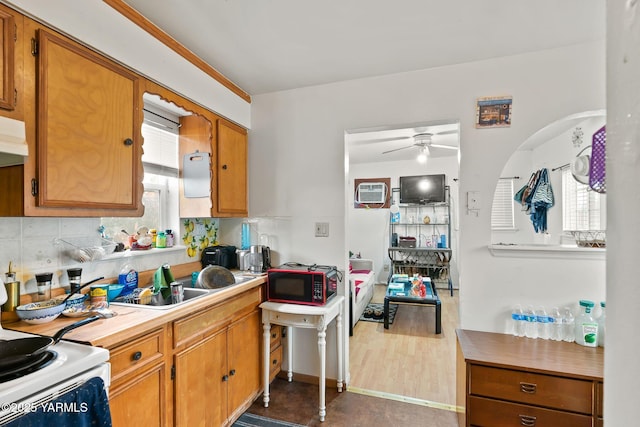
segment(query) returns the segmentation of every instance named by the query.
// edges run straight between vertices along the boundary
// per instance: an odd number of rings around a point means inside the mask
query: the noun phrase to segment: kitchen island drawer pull
[[[142,357],[142,353],[141,351],[137,351],[132,354],[132,360],[137,361],[141,359]]]
[[[520,391],[525,393],[532,394],[536,394],[537,384],[530,383],[520,382]]]
[[[521,426],[534,427],[536,423],[536,416],[519,415],[520,421]]]

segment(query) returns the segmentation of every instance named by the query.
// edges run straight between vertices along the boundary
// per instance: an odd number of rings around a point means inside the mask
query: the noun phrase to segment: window
[[[491,228],[494,230],[515,230],[514,215],[514,202],[513,198],[514,192],[513,178],[501,178],[498,181],[494,195],[491,214]]]
[[[574,179],[569,168],[565,168],[562,172],[562,193],[563,231],[571,231],[578,230],[582,231],[593,230],[604,230],[604,211],[605,197],[597,192],[591,190],[588,185],[582,184]]]
[[[143,217],[124,217],[102,218],[102,224],[105,228],[106,236],[113,237],[123,229],[130,234],[135,233],[138,228],[142,226],[159,230],[172,229],[175,233],[179,228],[178,167],[178,128],[171,129],[170,128],[145,121],[141,129],[144,140],[144,153],[142,158],[144,169],[144,191],[142,201],[145,208]]]

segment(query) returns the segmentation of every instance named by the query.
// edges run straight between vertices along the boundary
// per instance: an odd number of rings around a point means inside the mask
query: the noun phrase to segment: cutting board
[[[201,198],[210,196],[211,168],[210,153],[196,151],[196,152],[183,155],[183,174],[184,196],[187,198]]]

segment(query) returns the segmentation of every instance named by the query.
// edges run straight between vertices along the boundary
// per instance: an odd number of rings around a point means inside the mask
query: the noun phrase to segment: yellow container
[[[109,284],[98,284],[90,286],[90,291],[91,305],[95,308],[103,308],[108,307],[109,303],[108,302],[108,294]]]

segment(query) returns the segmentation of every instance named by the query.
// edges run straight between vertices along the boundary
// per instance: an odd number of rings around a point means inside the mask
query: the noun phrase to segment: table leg
[[[342,314],[342,309],[338,314],[336,318],[337,340],[338,364],[338,369],[337,388],[338,392],[343,392],[343,337]]]
[[[436,317],[435,321],[436,325],[436,334],[440,334],[441,332],[441,301],[437,299],[435,306]]]
[[[270,340],[271,342],[270,333],[271,325],[268,321],[263,324],[263,384],[264,388],[263,397],[264,407],[268,407],[270,398],[269,397],[269,382],[270,366],[269,362],[270,358]]]
[[[389,301],[387,297],[385,297],[384,300],[384,308],[383,312],[384,324],[384,329],[389,329]]]
[[[293,374],[293,342],[292,338],[293,328],[292,326],[287,326],[287,351],[288,365],[288,369],[287,376],[288,382],[292,382]]]
[[[326,325],[318,326],[318,347],[320,363],[319,395],[319,417],[321,422],[324,422],[326,413],[325,395],[326,367]]]

